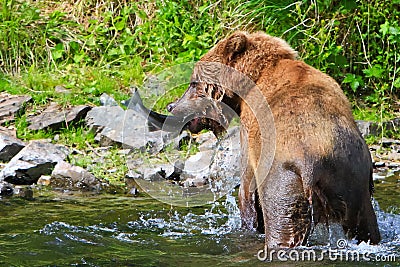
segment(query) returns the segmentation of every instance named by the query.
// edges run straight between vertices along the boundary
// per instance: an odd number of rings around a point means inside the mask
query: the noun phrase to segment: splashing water
[[[177,262],[182,266],[226,265],[235,266],[265,266],[268,262],[260,262],[256,256],[258,251],[263,248],[264,235],[253,232],[246,232],[241,229],[241,220],[236,197],[229,193],[225,198],[205,207],[173,208],[149,198],[132,198],[116,196],[74,197],[39,197],[34,201],[26,201],[14,199],[0,201],[0,266],[42,266],[55,265],[59,266],[74,265],[105,266],[131,265],[146,266],[177,266]],[[377,266],[394,266],[400,262],[400,215],[391,212],[391,206],[396,206],[399,197],[390,199],[390,204],[381,209],[378,204],[384,196],[378,194],[387,192],[378,188],[374,205],[382,238],[381,244],[375,246],[364,243],[358,244],[353,240],[348,240],[344,250],[382,257],[394,255],[396,261],[374,262]],[[321,251],[334,248],[337,241],[344,237],[339,225],[333,225],[328,229],[318,225],[310,238],[309,246],[296,248],[295,251],[312,250]],[[307,262],[307,265],[320,266],[320,262]],[[296,262],[285,262],[285,265],[296,266]],[[399,183],[395,179],[394,188]],[[357,262],[345,262],[351,265]]]

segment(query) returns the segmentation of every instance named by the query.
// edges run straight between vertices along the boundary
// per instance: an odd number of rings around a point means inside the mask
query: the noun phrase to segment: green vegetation
[[[15,94],[31,94],[34,100],[28,111],[40,110],[50,102],[56,102],[63,106],[82,104],[99,105],[99,95],[105,92],[111,95],[118,101],[129,98],[129,86],[143,84],[145,77],[180,63],[196,61],[219,40],[235,30],[262,31],[284,38],[298,51],[301,58],[311,65],[327,73],[336,79],[352,102],[356,118],[381,122],[399,115],[400,71],[400,0],[381,0],[361,1],[357,0],[317,1],[302,0],[298,1],[254,0],[244,2],[239,0],[217,1],[154,0],[136,1],[93,0],[85,1],[38,1],[0,0],[0,90]],[[49,138],[60,135],[59,141],[71,146],[83,146],[87,143],[94,145],[93,136],[82,128],[66,129],[59,133],[31,132],[26,129],[26,116],[21,116],[15,123],[19,137],[24,139]],[[155,103],[155,109],[162,112],[166,104],[182,93],[185,87],[178,87],[165,97],[156,96],[149,90],[141,89],[146,103]],[[67,95],[55,91],[56,86],[62,86],[70,91]],[[78,165],[85,166],[83,158],[76,160]]]
[[[353,99],[361,100],[369,106],[385,105],[390,111],[400,87],[399,63],[400,59],[399,47],[400,37],[400,0],[368,1],[345,0],[341,1],[296,1],[270,1],[256,0],[244,2],[236,0],[212,3],[214,1],[97,1],[28,1],[2,0],[0,16],[0,54],[2,79],[0,86],[11,93],[28,92],[37,92],[62,102],[54,92],[54,85],[61,84],[82,96],[78,99],[72,98],[63,101],[98,103],[97,95],[106,92],[119,96],[130,92],[125,88],[132,84],[141,84],[146,73],[154,73],[170,65],[197,60],[221,38],[235,30],[262,30],[285,39],[299,51],[300,57],[310,64],[328,73],[341,83],[346,93]],[[40,96],[35,96],[40,101]]]

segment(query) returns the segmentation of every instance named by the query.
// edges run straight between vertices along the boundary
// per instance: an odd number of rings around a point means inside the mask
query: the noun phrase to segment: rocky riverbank
[[[184,133],[179,136],[173,136],[160,130],[150,129],[145,119],[131,109],[123,109],[116,101],[106,94],[101,96],[101,106],[95,107],[84,105],[62,108],[54,102],[39,112],[27,115],[28,129],[32,131],[58,131],[63,127],[84,124],[88,129],[96,134],[95,140],[99,145],[98,149],[87,146],[93,156],[93,161],[97,161],[111,147],[119,147],[118,153],[126,158],[127,171],[123,185],[116,186],[105,179],[95,176],[89,169],[71,164],[71,155],[82,152],[58,142],[57,134],[50,140],[34,140],[26,142],[17,138],[17,134],[13,123],[15,119],[25,113],[31,100],[31,96],[18,96],[0,93],[0,196],[18,195],[27,198],[33,198],[32,187],[49,187],[60,191],[125,192],[136,195],[140,189],[137,181],[149,181],[155,183],[167,183],[190,193],[193,188],[200,188],[218,184],[216,181],[229,181],[229,188],[239,183],[239,131],[237,126],[230,128],[225,138],[219,141],[209,132],[192,137]],[[386,173],[400,170],[400,140],[384,139],[377,145],[370,146],[371,153],[377,179]],[[358,121],[358,126],[364,135],[380,135],[379,128],[374,122]],[[183,158],[173,156],[165,157],[175,150],[182,151],[189,141],[198,151]],[[385,123],[395,131],[400,127],[400,118]],[[112,175],[112,170],[103,170],[108,172]]]

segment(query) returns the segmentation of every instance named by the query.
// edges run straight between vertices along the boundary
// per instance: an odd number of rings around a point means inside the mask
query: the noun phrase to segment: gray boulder
[[[212,162],[214,155],[216,151],[212,150],[208,150],[204,151],[201,151],[192,156],[189,157],[185,162],[183,172],[183,176],[186,177],[190,177],[194,178],[195,177],[201,179],[210,175],[210,166]]]
[[[100,102],[102,106],[118,106],[118,104],[112,97],[105,93],[103,93],[100,97]]]
[[[83,119],[92,107],[85,105],[81,105],[69,108],[62,108],[54,103],[47,108],[40,114],[36,116],[32,117],[27,120],[29,124],[28,129],[33,130],[38,130],[47,129],[58,130],[66,125],[71,125],[77,123]]]
[[[368,121],[358,120],[356,120],[356,123],[363,137],[365,137],[369,135],[378,136],[382,134],[382,129],[384,129],[387,131],[398,131],[400,128],[400,118],[395,118],[395,119],[388,121],[380,123]]]
[[[19,185],[14,187],[14,192],[13,196],[19,197],[22,198],[29,200],[32,200],[33,198],[33,191],[31,186],[25,186],[27,185],[21,186],[23,185]]]
[[[16,129],[15,131],[14,127],[9,128],[1,126],[0,127],[0,134],[2,134],[10,136],[16,138],[17,134],[16,136]]]
[[[14,188],[13,185],[3,181],[0,181],[0,197],[3,196],[12,196],[14,192]]]
[[[119,145],[125,148],[136,149],[143,151],[153,152],[152,153],[161,151],[166,145],[170,143],[173,139],[170,134],[162,131],[149,132],[146,119],[139,115],[131,109],[125,110],[118,106],[103,106],[101,107],[96,107],[89,111],[86,117],[86,123],[90,130],[97,132],[96,139],[102,146]]]
[[[66,88],[62,85],[56,85],[54,89],[55,89],[55,92],[63,94],[70,94],[71,92],[72,91]]]
[[[356,123],[363,137],[365,137],[369,135],[373,135],[375,136],[380,134],[381,130],[381,128],[377,123],[373,122],[360,120],[356,120]]]
[[[41,175],[49,175],[57,163],[64,160],[69,155],[69,151],[66,147],[59,145],[55,145],[46,141],[36,140],[31,142],[16,155],[12,159],[4,168],[0,173],[0,181],[4,181],[18,185],[29,185],[37,182],[37,181]]]
[[[64,161],[59,161],[52,172],[50,182],[50,186],[57,189],[69,190],[92,191],[100,191],[103,187],[108,185],[97,178],[92,174],[81,167],[72,165]]]
[[[9,135],[4,134],[0,131],[0,161],[6,162],[10,160],[17,154],[25,147],[25,143],[18,139]]]
[[[131,171],[128,173],[126,178],[136,180],[140,183],[141,179],[152,182],[159,182],[168,180],[173,181],[186,188],[191,187],[199,187],[213,182],[214,181],[219,181],[219,189],[228,190],[239,184],[240,178],[240,134],[239,127],[233,127],[228,129],[226,136],[219,142],[211,137],[209,133],[201,134],[196,138],[203,140],[203,144],[207,143],[203,148],[209,147],[214,149],[203,150],[191,156],[183,162],[179,160],[172,160],[175,164],[167,163],[156,163],[152,164],[148,163],[144,164],[141,160],[132,160],[128,161],[128,167]],[[205,141],[212,140],[213,142]]]
[[[156,164],[152,165],[142,166],[134,170],[132,169],[130,170],[126,176],[126,178],[131,179],[143,179],[147,181],[155,182],[166,181],[169,176],[174,172],[174,168],[175,167],[170,164]]]
[[[8,93],[3,92],[1,93],[0,94],[0,124],[2,124],[7,121],[14,121],[16,115],[17,117],[24,109],[26,103],[32,100],[31,96],[22,95],[22,96],[8,94]]]
[[[388,138],[382,137],[384,138],[381,138],[380,142],[381,146],[386,148],[395,146],[400,145],[400,140],[390,139],[392,138]]]
[[[123,121],[124,115],[124,111],[121,107],[117,106],[103,106],[99,107],[95,107],[90,110],[85,118],[85,122],[88,127],[90,131],[95,131],[93,132],[99,133],[106,127],[111,128],[115,128]]]
[[[240,181],[240,131],[239,127],[230,127],[223,139],[219,142],[215,139],[210,138],[209,134],[205,133],[208,140],[213,140],[213,142],[206,141],[200,146],[204,149],[208,147],[213,149],[211,150],[203,150],[188,158],[185,163],[183,174],[181,178],[184,187],[196,187],[212,183],[214,187],[218,186],[217,190],[226,191],[231,189],[238,185]]]

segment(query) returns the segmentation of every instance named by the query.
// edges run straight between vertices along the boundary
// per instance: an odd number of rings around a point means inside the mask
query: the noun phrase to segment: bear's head
[[[225,132],[232,118],[236,115],[240,116],[240,107],[242,99],[248,91],[255,87],[262,72],[267,68],[273,68],[280,59],[296,59],[297,53],[283,40],[260,32],[251,34],[242,31],[238,31],[219,42],[196,63],[191,78],[189,87],[180,99],[172,103],[167,106],[168,111],[176,116],[188,118],[188,129],[195,134],[203,129],[211,129],[217,136]]]

